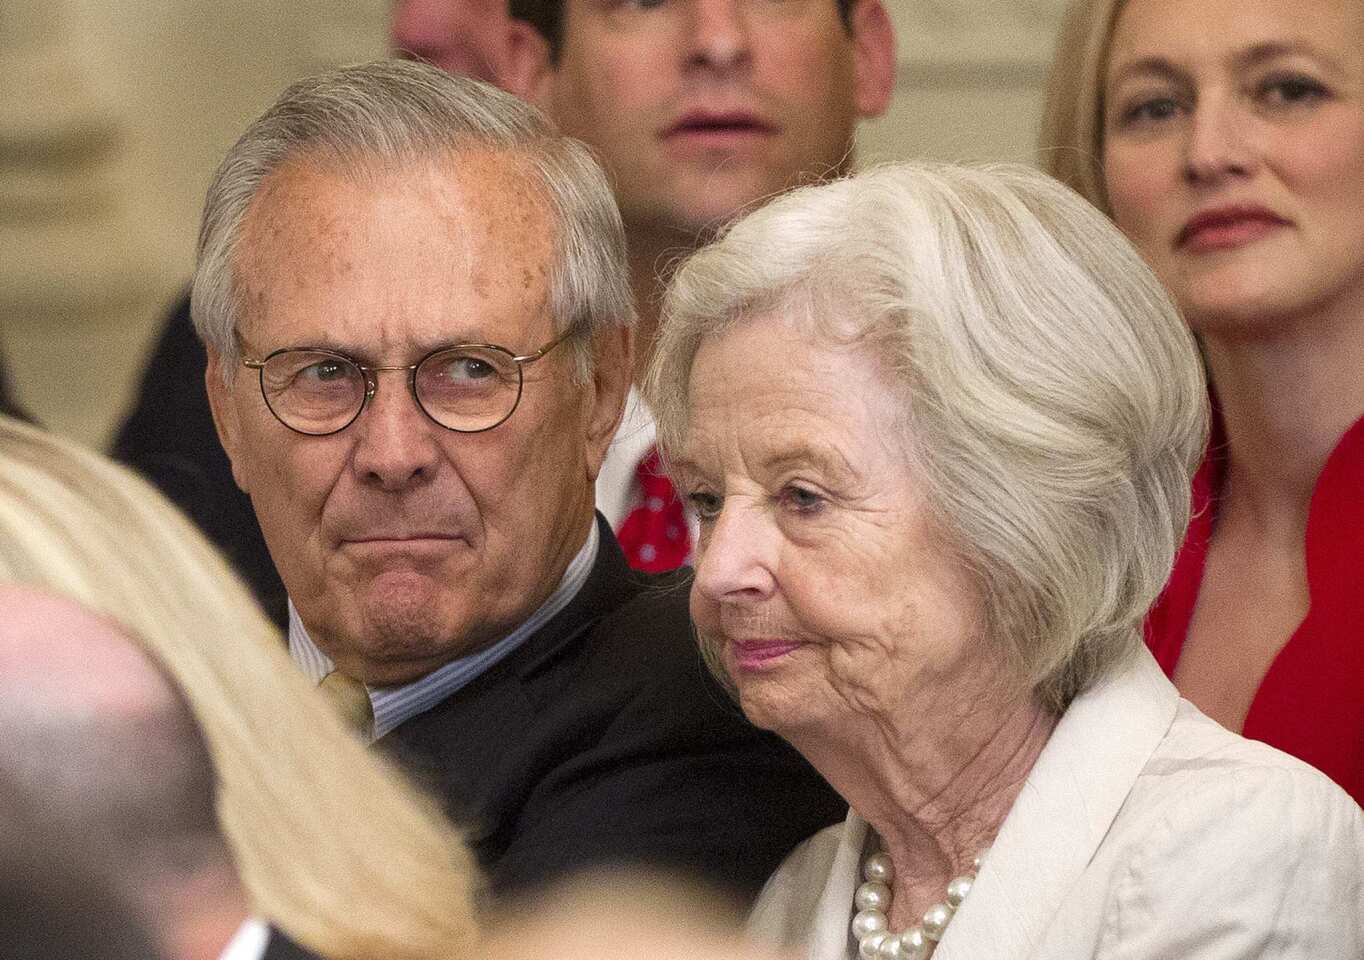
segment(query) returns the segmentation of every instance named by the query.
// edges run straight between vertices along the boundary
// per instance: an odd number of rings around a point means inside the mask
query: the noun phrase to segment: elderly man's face
[[[843,171],[848,167],[856,118],[877,115],[887,107],[893,81],[893,38],[879,0],[855,0],[851,31],[843,25],[835,0],[666,0],[648,4],[585,0],[564,0],[563,44],[549,79],[548,109],[565,132],[592,145],[612,175],[623,215],[632,231],[699,233],[734,215],[740,209],[796,184]]]
[[[997,674],[982,666],[985,646],[976,640],[979,608],[970,585],[931,523],[906,446],[905,402],[862,346],[836,343],[771,314],[748,319],[702,344],[691,372],[688,432],[676,464],[682,489],[702,518],[691,610],[704,641],[712,644],[737,687],[745,712],[756,724],[779,731],[815,760],[808,738],[856,730],[856,714],[873,723],[912,721],[924,709],[948,706],[935,698]]]
[[[529,615],[551,593],[592,523],[593,481],[623,403],[627,344],[623,334],[601,348],[593,384],[572,383],[573,352],[565,345],[525,368],[522,396],[511,418],[485,433],[454,433],[427,419],[414,401],[405,371],[378,372],[378,391],[353,424],[327,437],[292,433],[265,407],[255,370],[239,369],[225,388],[211,368],[207,379],[219,428],[239,485],[251,496],[273,558],[310,634],[345,672],[377,684],[409,680],[496,639]],[[369,365],[411,365],[437,347],[467,341],[498,344],[519,355],[551,342],[557,330],[546,301],[556,225],[519,157],[470,151],[450,158],[352,178],[296,161],[267,180],[247,216],[238,273],[249,305],[239,330],[247,356],[258,358],[288,347],[328,347]]]

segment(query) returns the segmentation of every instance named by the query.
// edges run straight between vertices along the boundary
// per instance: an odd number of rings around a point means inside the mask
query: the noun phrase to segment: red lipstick
[[[1233,249],[1254,242],[1288,224],[1288,221],[1265,208],[1256,206],[1224,206],[1200,212],[1187,222],[1176,237],[1175,247],[1197,253]]]

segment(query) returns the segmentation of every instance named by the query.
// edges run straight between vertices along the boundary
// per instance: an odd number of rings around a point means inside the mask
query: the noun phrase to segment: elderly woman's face
[[[906,706],[925,706],[924,690],[978,675],[984,645],[974,640],[979,608],[971,588],[932,528],[907,451],[904,403],[863,347],[840,344],[793,326],[776,313],[749,318],[702,344],[692,369],[687,437],[674,462],[681,488],[701,517],[691,609],[704,643],[712,645],[736,685],[746,713],[756,723],[789,736],[857,711],[883,716]]]

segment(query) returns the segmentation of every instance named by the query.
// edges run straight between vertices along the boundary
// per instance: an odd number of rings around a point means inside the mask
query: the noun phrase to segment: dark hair
[[[544,37],[549,46],[551,61],[557,61],[562,48],[563,38],[564,0],[510,0],[510,13],[513,18],[527,22]],[[851,8],[854,0],[836,0],[840,19],[846,29],[851,29]]]

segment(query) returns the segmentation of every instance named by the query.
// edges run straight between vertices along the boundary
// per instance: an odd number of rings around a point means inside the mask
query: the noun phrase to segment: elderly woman
[[[1335,784],[1297,760],[1229,733],[1182,700],[1140,642],[1141,619],[1164,582],[1188,516],[1189,476],[1205,444],[1205,390],[1194,342],[1156,280],[1110,223],[1067,189],[1026,169],[978,170],[924,164],[893,166],[787,195],[743,220],[681,267],[666,298],[664,332],[648,385],[677,481],[701,519],[692,611],[703,643],[752,721],[786,736],[851,803],[850,817],[800,846],[768,883],[750,923],[754,932],[822,960],[853,958],[1232,958],[1358,956],[1364,951],[1364,814]]]
[[[1364,560],[1364,246],[1364,0],[1081,0],[1073,5],[1058,47],[1045,113],[1041,152],[1047,169],[1104,210],[1143,253],[1178,305],[1201,344],[1217,411],[1209,452],[1195,479],[1195,515],[1167,590],[1148,620],[1147,642],[1182,694],[1225,726],[1309,761],[1364,803],[1364,590],[1359,589]]]

